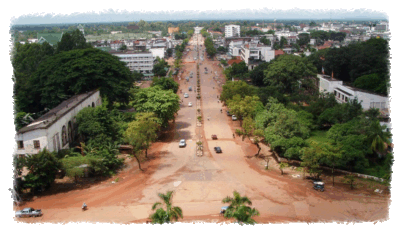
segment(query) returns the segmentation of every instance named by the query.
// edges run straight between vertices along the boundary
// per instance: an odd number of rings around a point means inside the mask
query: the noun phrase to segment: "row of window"
[[[334,93],[335,96],[340,99],[346,102],[347,104],[348,100],[348,97],[347,97],[344,95],[340,93],[335,90]]]
[[[34,148],[35,149],[40,149],[40,141],[38,140],[33,140]],[[24,149],[24,142],[21,140],[17,141],[18,150],[19,149]]]

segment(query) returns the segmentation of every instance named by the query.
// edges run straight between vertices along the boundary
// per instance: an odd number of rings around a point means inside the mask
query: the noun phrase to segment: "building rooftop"
[[[59,42],[60,42],[63,34],[62,32],[60,33],[37,33],[37,39],[40,40],[42,38],[50,44],[52,45],[56,45],[58,41]]]
[[[64,101],[56,107],[52,109],[48,112],[37,119],[28,125],[22,128],[17,132],[19,133],[23,133],[34,130],[39,129],[45,129],[49,127],[59,119],[84,101],[98,91],[99,90],[95,90],[89,92],[73,96],[67,100]]]

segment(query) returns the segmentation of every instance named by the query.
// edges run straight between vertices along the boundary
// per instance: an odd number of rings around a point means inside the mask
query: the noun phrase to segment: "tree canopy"
[[[166,77],[162,77],[158,78],[159,77],[154,77],[151,86],[159,86],[164,90],[171,90],[175,93],[177,92],[179,88],[179,84],[176,82],[171,78]]]
[[[159,86],[155,86],[147,88],[140,89],[135,95],[133,103],[133,107],[139,112],[154,112],[156,116],[160,119],[161,126],[167,126],[169,120],[173,120],[175,115],[179,109],[179,96],[171,90],[164,90]]]
[[[17,97],[20,110],[27,112],[38,112],[46,107],[50,109],[56,106],[64,100],[69,98],[74,95],[94,90],[99,88],[101,96],[107,98],[110,105],[115,101],[126,103],[129,101],[129,89],[133,84],[134,80],[131,72],[127,66],[116,57],[108,53],[97,49],[90,48],[88,49],[78,49],[60,53],[50,57],[41,63],[27,85],[30,89],[30,93],[22,93]]]

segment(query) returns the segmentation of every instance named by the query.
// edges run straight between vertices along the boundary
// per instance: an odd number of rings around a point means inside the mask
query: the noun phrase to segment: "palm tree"
[[[379,122],[380,121],[376,121],[371,124],[369,133],[368,137],[368,141],[369,141],[371,145],[370,147],[372,151],[379,153],[379,154],[384,152],[385,148],[385,144],[390,144],[390,142],[389,138],[391,137],[391,133],[390,132],[386,132],[386,126],[381,126]]]
[[[156,210],[156,212],[149,217],[152,221],[152,223],[162,224],[165,223],[169,223],[173,220],[177,221],[179,217],[180,218],[183,218],[182,209],[179,207],[173,207],[171,201],[173,191],[169,191],[165,194],[159,193],[158,195],[162,200],[166,207],[166,211],[161,207],[157,209],[157,207],[162,206],[162,203],[158,202],[157,202],[152,206],[152,210]]]
[[[225,212],[224,217],[227,218],[234,218],[240,223],[251,224],[255,224],[256,222],[251,218],[254,216],[258,216],[259,212],[254,208],[248,207],[253,204],[252,203],[250,199],[248,197],[244,196],[243,197],[236,191],[233,192],[234,197],[232,198],[228,196],[221,201],[224,203],[231,203]]]

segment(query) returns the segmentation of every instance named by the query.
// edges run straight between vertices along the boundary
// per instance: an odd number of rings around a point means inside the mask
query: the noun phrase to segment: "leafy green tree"
[[[223,84],[223,89],[220,98],[220,100],[226,103],[228,100],[232,99],[235,95],[239,94],[242,99],[246,96],[251,96],[256,94],[256,89],[245,82],[240,80],[241,81],[237,81],[231,82],[233,81],[227,81],[224,86]]]
[[[50,109],[56,106],[64,100],[74,95],[94,90],[99,89],[102,97],[106,97],[110,106],[115,101],[123,103],[127,103],[129,99],[129,89],[133,84],[134,81],[131,72],[127,66],[116,57],[108,53],[97,49],[90,48],[88,49],[77,49],[57,54],[41,63],[34,75],[30,80],[30,85],[31,90],[30,95],[25,97],[28,104],[23,111],[28,112],[38,112],[46,107]]]
[[[165,69],[165,68],[169,68],[169,66],[167,62],[163,59],[160,59],[158,56],[156,59],[156,63],[153,67],[153,72],[155,76],[166,76],[167,72]]]
[[[282,175],[284,174],[283,169],[284,168],[288,167],[288,164],[286,163],[281,162],[280,164],[279,162],[279,168],[281,172],[281,176]]]
[[[50,186],[54,181],[57,173],[61,166],[59,161],[54,154],[50,152],[45,148],[38,153],[30,155],[26,157],[25,166],[28,168],[29,172],[24,178],[24,187],[33,189],[34,193],[36,189]]]
[[[224,214],[225,219],[226,218],[235,218],[239,223],[250,224],[254,225],[257,222],[251,217],[258,216],[259,216],[259,212],[255,208],[251,208],[252,203],[250,199],[248,197],[244,196],[242,197],[237,191],[233,191],[233,198],[228,196],[222,200],[222,203],[230,203],[229,207],[227,209]]]
[[[64,51],[68,51],[76,49],[82,49],[91,48],[91,45],[87,43],[85,38],[81,31],[80,32],[78,28],[72,32],[70,32],[64,33],[62,37],[60,42],[58,42],[56,48],[56,52],[59,53]]]
[[[171,78],[163,77],[157,78],[159,77],[155,77],[154,79],[153,77],[153,81],[151,85],[152,86],[156,86],[156,85],[160,86],[163,90],[171,90],[175,93],[177,92],[179,88],[179,84],[172,79]]]
[[[118,126],[114,120],[113,122],[112,114],[118,114],[117,110],[110,111],[103,106],[98,106],[94,108],[84,108],[76,115],[77,131],[81,140],[79,141],[87,142],[87,144],[91,146],[98,147],[104,144],[110,143],[114,143],[116,141],[121,141],[122,136],[120,135]]]
[[[271,45],[271,41],[265,37],[262,37],[260,40],[260,42],[264,44],[265,45],[271,46],[269,45]]]
[[[173,50],[170,48],[169,47],[166,51],[167,55],[167,57],[171,57],[173,53]]]
[[[129,124],[126,130],[125,134],[125,138],[128,143],[136,148],[145,149],[145,156],[147,159],[147,151],[150,147],[152,142],[153,142],[158,138],[157,132],[158,134],[160,124],[159,123],[160,120],[155,117],[154,113],[139,113],[136,117],[137,119]]]
[[[124,44],[120,46],[119,49],[120,51],[124,51],[127,50],[127,46]]]
[[[241,127],[244,118],[247,117],[253,118],[258,110],[262,110],[263,108],[262,104],[257,96],[246,96],[243,98],[238,94],[231,98],[233,99],[227,101],[227,105],[230,110],[230,112],[238,117]]]
[[[291,55],[283,55],[278,57],[278,59],[268,66],[268,69],[264,71],[265,78],[264,79],[264,83],[267,85],[274,86],[280,91],[287,94],[300,94],[300,90],[304,90],[304,88],[315,89],[311,79],[309,77],[316,77],[316,70],[314,66],[309,62],[303,58],[297,56]]]
[[[249,76],[251,80],[253,85],[260,87],[265,86],[264,83],[264,71],[267,70],[270,63],[266,62],[264,63],[262,63],[254,68],[253,70],[249,72]]]
[[[173,191],[169,191],[165,194],[159,193],[158,195],[162,201],[164,203],[158,202],[154,203],[152,207],[152,210],[156,212],[151,215],[150,216],[150,220],[151,218],[153,224],[160,224],[169,223],[175,220],[176,222],[179,218],[183,218],[183,213],[181,208],[172,206],[172,197]],[[166,208],[166,210],[163,209],[163,204]]]
[[[365,90],[371,91],[380,94],[387,95],[388,91],[388,83],[386,79],[380,75],[376,73],[372,74],[364,75],[360,77],[359,77],[354,81],[353,85],[358,88]]]
[[[33,97],[32,92],[31,80],[33,75],[36,71],[41,63],[54,54],[54,49],[46,41],[42,44],[35,43],[29,44],[24,44],[16,43],[13,51],[12,60],[13,71],[14,91],[14,96],[16,111],[19,112],[23,112],[32,113],[36,111],[29,111],[30,104],[34,104],[30,101]]]
[[[158,86],[141,89],[135,94],[133,103],[133,107],[139,112],[154,112],[156,116],[160,119],[161,126],[165,127],[168,125],[168,121],[174,119],[175,115],[179,109],[179,101],[180,97],[171,90],[163,90]]]
[[[297,42],[300,46],[304,46],[308,44],[309,44],[310,40],[310,35],[307,33],[300,33],[298,36],[299,40],[298,38]]]
[[[283,48],[284,48],[284,46],[288,44],[288,42],[286,38],[282,36],[281,37],[279,43],[280,47]]]

